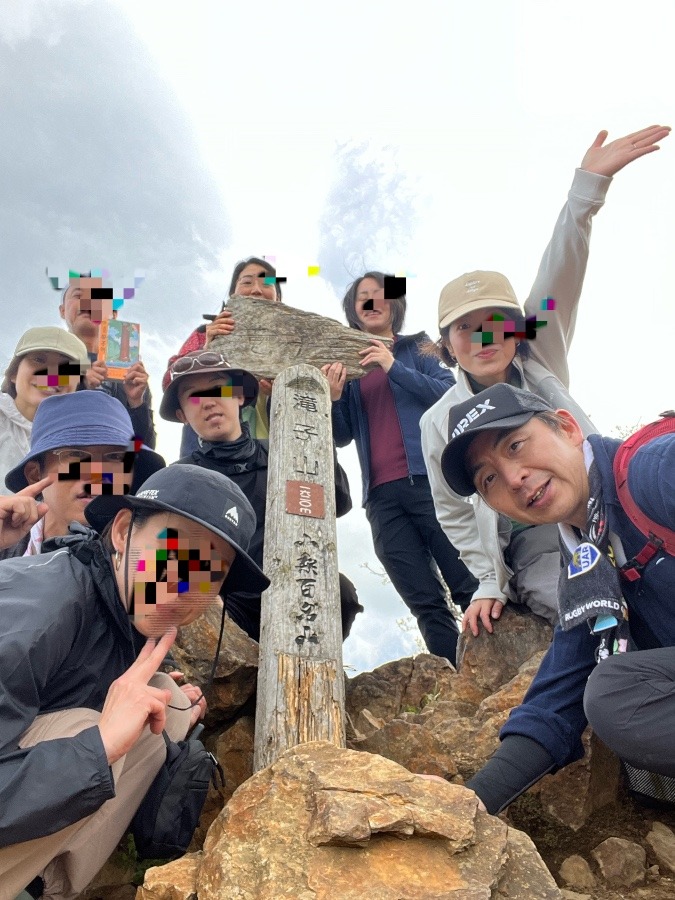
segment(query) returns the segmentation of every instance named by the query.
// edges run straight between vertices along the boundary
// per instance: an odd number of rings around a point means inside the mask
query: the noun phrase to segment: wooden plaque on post
[[[306,741],[327,740],[345,747],[344,682],[342,663],[342,634],[336,544],[334,467],[330,395],[327,381],[317,368],[303,364],[287,368],[276,377],[272,394],[264,568],[272,583],[262,596],[262,607],[255,738],[254,767],[256,771],[274,762],[284,750]]]

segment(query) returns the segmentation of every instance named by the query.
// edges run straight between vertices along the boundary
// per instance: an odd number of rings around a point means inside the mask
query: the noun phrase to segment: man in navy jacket
[[[555,410],[537,395],[500,383],[454,408],[449,421],[449,442],[442,458],[443,472],[451,488],[464,497],[477,492],[497,511],[526,524],[559,523],[563,563],[559,587],[560,626],[522,704],[513,711],[500,734],[502,743],[487,765],[468,783],[492,814],[501,810],[545,774],[582,757],[581,735],[588,721],[603,741],[630,765],[675,777],[675,558],[662,549],[649,560],[635,581],[620,579],[618,569],[644,549],[646,538],[631,521],[618,496],[612,465],[621,441],[594,435],[585,440],[576,419],[565,410]],[[628,489],[639,510],[664,529],[675,529],[675,433],[666,433],[639,447],[628,465]]]

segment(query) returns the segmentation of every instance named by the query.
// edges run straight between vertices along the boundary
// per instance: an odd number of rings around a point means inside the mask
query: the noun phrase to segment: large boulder
[[[451,703],[454,715],[472,715],[487,693],[470,684],[459,684],[455,670],[446,659],[427,654],[422,654],[415,657],[396,660],[379,667],[372,672],[363,673],[346,681],[346,711],[357,736],[366,736],[378,727],[404,713],[421,713],[427,706],[440,702]]]
[[[209,685],[221,624],[222,602],[218,599],[207,611],[190,625],[182,627],[172,649],[174,659],[188,681],[203,688],[209,707],[205,723],[207,727],[216,726],[232,718],[256,691],[258,656],[258,644],[246,635],[229,617],[225,616],[222,642],[213,684]]]
[[[583,758],[565,767],[554,775],[546,776],[537,787],[542,808],[547,815],[577,832],[598,809],[618,801],[620,786],[620,762],[617,756],[605,746],[589,727],[582,737],[585,753]]]
[[[468,679],[487,694],[491,694],[516,675],[520,667],[538,653],[548,648],[552,638],[552,628],[543,618],[528,612],[522,612],[512,604],[505,606],[499,620],[495,621],[492,635],[482,627],[477,638],[467,629],[460,637],[457,649],[457,668],[462,680]]]
[[[364,739],[350,744],[353,749],[374,753],[396,762],[413,772],[448,778],[455,777],[457,770],[451,750],[428,727],[401,719],[394,719]]]
[[[393,762],[371,754],[340,749],[329,743],[317,742],[299,746],[283,754],[273,765],[259,772],[237,790],[209,830],[201,859],[193,856],[188,865],[198,900],[237,898],[244,900],[276,900],[285,896],[297,900],[439,900],[487,900],[495,895],[513,900],[559,900],[561,894],[529,838],[478,809],[476,795],[460,786],[421,779]],[[169,866],[150,871],[138,900],[187,900],[185,893],[176,894],[170,878],[161,875]]]
[[[660,867],[670,874],[675,874],[675,835],[672,830],[661,822],[655,821],[646,837],[646,841],[654,853]]]

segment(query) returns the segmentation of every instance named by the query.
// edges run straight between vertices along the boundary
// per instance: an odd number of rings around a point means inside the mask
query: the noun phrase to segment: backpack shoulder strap
[[[620,445],[614,459],[613,468],[618,498],[629,519],[649,540],[638,554],[624,564],[620,570],[623,577],[632,582],[639,579],[645,566],[654,555],[662,549],[675,557],[675,532],[653,521],[640,509],[630,493],[628,486],[628,470],[630,461],[639,448],[664,434],[675,433],[675,412],[670,411],[661,414],[662,418],[641,428]]]

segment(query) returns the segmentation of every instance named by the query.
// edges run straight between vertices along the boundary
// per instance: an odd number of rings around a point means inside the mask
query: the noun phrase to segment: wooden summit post
[[[338,359],[347,366],[347,380],[363,377],[369,371],[361,365],[360,351],[370,346],[371,336],[326,317],[267,300],[234,296],[227,303],[235,322],[235,332],[213,339],[208,348],[222,352],[232,367],[246,369],[259,378],[275,379],[272,394],[264,559],[263,567],[272,584],[262,595],[262,606],[254,757],[256,771],[274,762],[283,751],[305,741],[326,740],[345,747],[344,678],[342,664],[342,634],[337,563],[334,468],[329,384],[319,368]]]
[[[282,752],[300,743],[323,739],[345,747],[344,682],[342,663],[342,633],[337,560],[334,469],[330,394],[327,380],[316,367],[301,363],[284,369],[275,380],[272,395],[264,560],[264,569],[272,584],[263,592],[255,733],[254,767],[256,771],[274,762]]]

